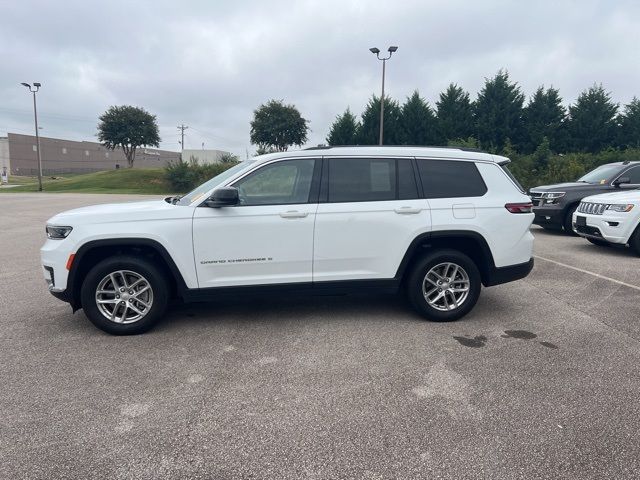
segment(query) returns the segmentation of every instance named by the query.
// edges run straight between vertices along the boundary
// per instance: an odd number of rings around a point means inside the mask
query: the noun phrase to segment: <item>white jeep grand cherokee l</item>
[[[387,147],[319,147],[306,150],[264,155],[238,164],[180,198],[86,207],[60,213],[46,223],[48,238],[40,253],[50,293],[83,311],[96,326],[112,334],[134,334],[149,330],[162,316],[169,300],[202,301],[228,295],[244,300],[247,294],[386,292],[405,290],[415,309],[429,320],[444,321],[459,319],[474,307],[482,287],[524,278],[532,268],[531,202],[505,167],[509,159],[485,153],[452,148]]]
[[[640,256],[640,190],[627,190],[590,196],[583,199],[573,215],[573,228],[576,233],[597,245],[617,244],[630,245]]]

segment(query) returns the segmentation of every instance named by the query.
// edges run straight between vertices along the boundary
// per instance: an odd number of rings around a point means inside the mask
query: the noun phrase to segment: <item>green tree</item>
[[[569,107],[569,116],[568,127],[571,145],[575,151],[592,152],[597,152],[611,146],[616,143],[616,115],[618,111],[618,105],[611,100],[610,93],[605,90],[602,85],[594,85],[579,95],[575,103]]]
[[[113,150],[118,147],[122,149],[128,163],[129,168],[133,167],[137,148],[143,146],[153,146],[158,147],[160,142],[159,130],[156,120],[156,116],[151,114],[142,108],[125,105],[123,106],[112,106],[99,117],[97,138],[107,148]]]
[[[355,116],[350,111],[348,107],[343,114],[336,117],[336,119],[332,125],[326,140],[328,145],[353,145],[357,144],[357,140],[359,125]]]
[[[271,100],[265,104],[259,106],[254,112],[254,117],[250,125],[250,139],[252,143],[263,149],[275,149],[278,151],[286,151],[290,146],[294,145],[301,146],[307,141],[307,134],[309,129],[307,120],[303,118],[294,105],[285,105],[283,101]]]
[[[470,138],[474,133],[474,124],[473,109],[469,94],[460,87],[452,83],[450,84],[445,92],[440,93],[439,99],[436,103],[437,109],[437,113],[438,136],[440,141],[445,142],[453,140]]]
[[[623,114],[619,117],[620,131],[620,146],[627,147],[640,148],[640,99],[634,97],[629,104],[625,105]]]
[[[566,109],[562,104],[562,100],[557,89],[550,87],[546,91],[542,85],[536,91],[523,111],[523,121],[525,134],[522,145],[522,151],[529,153],[533,152],[543,141],[546,136],[548,140],[549,147],[557,151],[564,150],[563,139],[564,122],[566,117]]]
[[[377,145],[379,141],[380,108],[380,99],[373,94],[362,115],[362,119],[358,144],[364,145]],[[385,95],[384,104],[384,133],[383,143],[386,145],[398,145],[402,143],[400,117],[401,119],[401,110],[397,101],[391,99]]]
[[[402,143],[409,145],[433,145],[438,143],[436,119],[433,111],[426,101],[421,98],[417,90],[406,100],[401,109],[400,125],[402,130]]]
[[[516,82],[510,82],[508,72],[500,70],[494,78],[486,80],[475,104],[476,124],[477,137],[482,147],[494,151],[500,151],[508,138],[517,146],[521,145],[522,135],[522,119],[524,96]]]

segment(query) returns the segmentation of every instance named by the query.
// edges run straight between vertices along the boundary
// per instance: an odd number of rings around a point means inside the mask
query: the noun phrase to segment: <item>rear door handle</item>
[[[309,213],[307,212],[303,212],[292,210],[291,211],[281,212],[279,215],[283,218],[303,218],[307,217]]]
[[[406,207],[402,207],[394,209],[395,213],[400,214],[419,214],[422,210],[422,208],[416,208],[405,206]]]

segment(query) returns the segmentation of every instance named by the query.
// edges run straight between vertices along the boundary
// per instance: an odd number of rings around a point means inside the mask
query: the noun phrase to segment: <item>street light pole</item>
[[[38,170],[38,191],[43,191],[42,182],[42,163],[40,142],[39,137],[39,133],[37,113],[36,94],[41,86],[41,83],[35,82],[33,84],[33,89],[30,84],[22,82],[22,85],[29,89],[29,90],[33,95],[34,117],[35,124],[36,146],[37,150]]]
[[[380,51],[377,47],[370,48],[370,51],[375,54],[377,58],[383,62],[382,75],[382,89],[380,101],[380,117],[379,140],[379,145],[383,146],[384,130],[384,93],[385,81],[386,61],[390,59],[393,53],[397,51],[398,47],[396,46],[390,46],[388,49],[389,56],[387,57],[380,58]]]

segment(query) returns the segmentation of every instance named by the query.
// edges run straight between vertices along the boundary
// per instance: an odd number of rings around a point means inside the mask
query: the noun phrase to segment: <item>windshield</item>
[[[180,199],[177,205],[189,205],[199,199],[208,192],[221,184],[242,170],[250,168],[254,161],[244,161],[228,169],[204,183],[182,197]]]
[[[620,166],[610,165],[604,165],[606,166],[601,166],[586,174],[577,180],[579,182],[583,182],[593,184],[603,184],[607,183],[615,177],[620,171]]]

